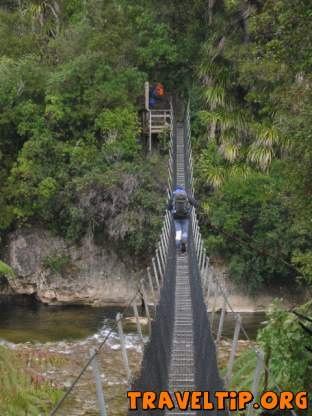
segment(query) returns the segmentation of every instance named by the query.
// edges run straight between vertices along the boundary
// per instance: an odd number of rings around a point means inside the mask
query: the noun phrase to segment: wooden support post
[[[236,322],[233,339],[231,352],[227,368],[227,372],[225,380],[226,384],[226,388],[229,389],[230,387],[231,380],[232,376],[234,362],[237,349],[237,347],[242,320],[240,315],[238,313],[236,316]]]
[[[220,317],[218,330],[217,337],[217,344],[220,342],[222,335],[224,323],[224,321],[226,310],[226,293],[224,293],[222,308]]]
[[[149,335],[151,335],[151,321],[148,304],[148,300],[147,298],[143,279],[141,279],[141,288],[143,299],[144,300],[146,316],[148,321]]]
[[[256,402],[258,393],[259,393],[259,386],[261,374],[264,368],[264,353],[260,350],[258,351],[257,352],[257,358],[258,356],[257,364],[254,375],[253,383],[252,388],[252,393],[254,398],[253,402],[249,405],[247,412],[247,416],[250,416],[254,414],[255,412],[254,413],[253,403]]]
[[[107,415],[104,396],[103,389],[100,372],[99,364],[97,358],[97,354],[95,354],[95,350],[93,347],[90,351],[90,357],[94,357],[91,362],[91,364],[96,385],[96,392],[98,401],[100,416],[107,416]]]
[[[127,375],[128,384],[131,385],[132,375],[131,370],[129,364],[127,352],[125,342],[124,334],[122,324],[122,316],[119,312],[118,314],[117,312],[116,319],[120,340],[122,355]]]
[[[138,310],[135,299],[132,305],[134,313],[135,318],[136,320],[137,332],[141,343],[144,344],[144,340],[142,332],[141,324],[139,316]]]

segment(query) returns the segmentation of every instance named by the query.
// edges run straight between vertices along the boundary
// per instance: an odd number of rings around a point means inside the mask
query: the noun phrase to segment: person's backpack
[[[186,192],[181,190],[181,191],[176,192],[174,198],[174,212],[177,216],[184,217],[182,216],[187,216],[189,212],[189,204],[187,194]]]

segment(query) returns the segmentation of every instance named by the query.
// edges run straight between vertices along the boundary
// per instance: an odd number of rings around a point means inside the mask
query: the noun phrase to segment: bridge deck
[[[193,327],[193,318],[191,294],[189,266],[189,260],[187,255],[184,256],[177,254],[176,265],[175,313],[173,341],[169,377],[169,389],[171,393],[178,391],[195,391],[194,362]],[[184,144],[184,131],[183,124],[177,124],[177,185],[185,187]],[[188,411],[184,411],[175,410],[165,413],[168,415],[194,415],[196,412]]]

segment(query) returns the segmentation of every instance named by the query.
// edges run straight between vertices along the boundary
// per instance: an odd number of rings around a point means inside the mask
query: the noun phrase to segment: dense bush
[[[209,198],[206,207],[208,211],[208,218],[212,226],[204,226],[207,246],[210,252],[226,259],[229,265],[230,277],[240,283],[247,283],[248,287],[253,290],[264,284],[268,286],[272,284],[288,284],[296,275],[291,265],[291,254],[295,247],[295,233],[291,224],[292,220],[286,202],[287,198],[283,191],[283,184],[279,177],[265,175],[261,173],[252,173],[246,179],[235,176],[231,178]],[[289,261],[289,266],[284,263]]]
[[[146,254],[154,244],[164,206],[163,199],[165,178],[160,169],[155,176],[156,164],[165,170],[164,158],[145,160],[138,117],[144,82],[149,76],[144,70],[154,71],[158,59],[150,60],[149,66],[143,65],[143,56],[152,57],[155,48],[143,34],[149,24],[155,29],[154,42],[165,46],[161,54],[172,61],[174,57],[167,26],[158,22],[151,8],[145,19],[135,20],[132,9],[122,2],[109,1],[101,4],[94,0],[87,3],[60,1],[50,5],[46,2],[21,2],[20,7],[0,8],[0,27],[8,42],[0,44],[0,161],[0,229],[3,233],[15,227],[35,224],[45,226],[71,240],[78,240],[87,232],[103,232],[116,240],[117,245],[138,254]],[[91,206],[94,193],[107,207],[103,218],[100,203]]]

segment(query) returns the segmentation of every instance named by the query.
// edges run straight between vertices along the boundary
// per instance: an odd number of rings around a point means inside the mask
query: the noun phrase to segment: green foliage
[[[213,234],[209,233],[206,242],[209,251],[228,260],[230,275],[236,282],[246,282],[250,290],[255,290],[263,284],[269,285],[273,282],[280,282],[289,283],[289,279],[294,279],[296,275],[291,268],[277,259],[290,262],[290,254],[294,248],[294,232],[290,225],[290,215],[284,204],[284,196],[282,190],[283,183],[275,177],[271,177],[258,173],[252,173],[245,179],[238,176],[233,176],[217,191],[209,198],[206,205],[210,222],[217,229],[213,229]]]
[[[268,322],[264,329],[259,332],[258,340],[262,348],[266,355],[269,368],[272,376],[269,380],[270,387],[273,387],[276,382],[282,390],[289,390],[295,392],[302,391],[306,391],[311,394],[312,388],[310,368],[311,358],[311,354],[307,349],[312,347],[312,337],[299,324],[299,320],[293,313],[283,310],[276,301],[272,310],[268,315]],[[311,301],[296,310],[303,315],[311,317],[312,309],[312,303]]]
[[[1,413],[10,416],[21,415],[30,415],[47,414],[60,398],[62,394],[61,390],[55,387],[51,381],[46,379],[35,371],[30,368],[26,368],[27,363],[24,363],[22,358],[1,345],[0,350],[0,384],[1,392],[0,409]]]
[[[159,59],[165,59],[169,65],[175,61],[175,47],[167,24],[158,20],[150,4],[146,9],[146,13],[141,16],[142,6],[131,6],[121,0],[117,2],[111,0],[101,4],[96,0],[85,2],[81,0],[58,2],[21,2],[21,8],[0,9],[0,29],[8,38],[7,42],[11,47],[0,41],[0,160],[0,230],[7,230],[13,227],[34,224],[43,225],[71,240],[77,240],[91,229],[110,228],[108,217],[99,220],[100,214],[90,210],[90,204],[84,204],[84,197],[101,184],[101,197],[106,204],[112,206],[111,216],[127,221],[130,234],[118,233],[121,242],[128,241],[138,254],[143,249],[145,236],[150,221],[160,227],[154,216],[128,201],[120,205],[114,203],[114,192],[121,192],[123,180],[135,182],[145,192],[144,178],[147,165],[143,159],[138,112],[144,82],[148,77],[147,71],[154,71]],[[143,202],[149,197],[135,192],[132,199],[139,203]],[[152,225],[151,237],[147,244],[153,244],[156,230]],[[157,174],[148,181],[157,187]],[[133,235],[137,226],[138,238]]]
[[[43,264],[44,268],[49,269],[54,272],[57,273],[61,273],[67,269],[70,264],[70,257],[68,256],[64,256],[58,255],[60,256],[48,256],[43,259]]]
[[[196,166],[197,187],[202,193],[205,210],[230,232],[253,239],[257,250],[251,250],[243,255],[239,245],[221,235],[209,236],[208,246],[229,260],[232,276],[251,274],[258,283],[283,275],[294,277],[299,275],[302,281],[311,284],[311,227],[310,214],[312,209],[311,166],[312,156],[311,135],[312,95],[310,70],[312,52],[309,43],[312,33],[307,23],[312,12],[311,5],[305,2],[265,0],[261,2],[248,2],[231,1],[221,2],[213,10],[208,35],[205,42],[201,44],[203,55],[197,69],[198,77],[202,87],[200,103],[197,107],[198,144],[194,146],[197,155]],[[265,197],[259,197],[258,192],[270,195],[279,202],[272,202],[273,215],[271,223],[260,216],[254,217],[254,208],[250,204],[241,219],[241,202],[235,198],[236,188],[233,183],[245,187],[240,178],[254,183],[256,190],[246,189],[260,206],[270,206]],[[263,261],[262,248],[275,255],[281,250],[283,259],[293,264],[297,270],[287,271],[282,266],[278,272],[269,265],[274,259]],[[263,187],[254,181],[255,171],[265,171],[271,186]],[[250,223],[257,223],[257,228],[241,233],[241,227]],[[288,226],[283,238],[283,220]],[[280,160],[281,169],[276,170],[276,160]],[[254,271],[250,270],[247,264],[254,264]],[[239,211],[237,223],[233,218]],[[275,216],[274,212],[277,205],[279,213]],[[282,241],[272,244],[277,237]],[[209,198],[215,188],[216,195]],[[229,226],[232,221],[236,227]]]
[[[14,277],[14,273],[11,267],[6,264],[0,260],[0,274],[3,274],[8,277]]]
[[[237,359],[235,359],[233,369],[233,375],[231,381],[231,390],[238,391],[251,391],[253,382],[254,374],[255,369],[257,364],[257,357],[256,353],[254,349],[250,347],[241,353]]]

